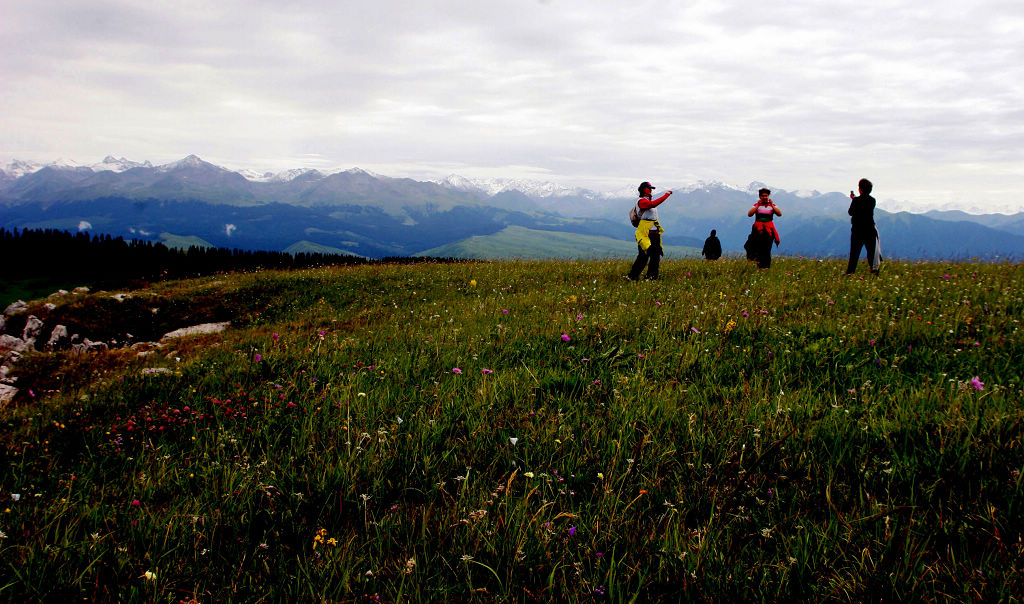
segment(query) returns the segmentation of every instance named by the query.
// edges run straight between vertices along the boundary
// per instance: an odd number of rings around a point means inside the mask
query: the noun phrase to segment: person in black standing
[[[712,229],[710,233],[710,236],[705,240],[702,253],[706,260],[716,260],[722,256],[722,250],[720,241],[716,235],[716,230]]]
[[[851,228],[850,251],[848,266],[846,271],[847,275],[854,274],[856,270],[861,248],[865,248],[871,273],[877,275],[879,271],[879,254],[876,246],[878,237],[873,215],[876,204],[876,200],[870,195],[873,189],[873,184],[867,178],[863,178],[858,182],[859,196],[854,196],[853,191],[850,192],[851,202],[848,213],[851,217]]]

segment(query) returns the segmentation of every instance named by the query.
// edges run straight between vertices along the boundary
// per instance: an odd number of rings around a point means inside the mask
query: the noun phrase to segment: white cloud
[[[848,190],[862,175],[873,178],[880,198],[938,198],[956,191],[966,203],[995,205],[1024,185],[1024,109],[1024,5],[998,0],[976,0],[940,5],[924,0],[887,0],[869,3],[799,0],[781,5],[705,0],[684,3],[595,1],[583,3],[504,0],[482,3],[381,0],[372,3],[224,1],[214,6],[185,1],[140,5],[123,0],[99,0],[80,5],[48,0],[28,3],[0,0],[0,75],[6,86],[0,101],[0,157],[45,160],[64,156],[89,164],[108,154],[163,163],[194,153],[222,165],[275,171],[299,167],[361,167],[393,175],[443,176],[450,172],[429,173],[437,166],[453,166],[476,175],[519,177],[543,173],[562,183],[608,190],[642,179],[681,183],[715,179],[742,184],[756,179],[790,189]]]
[[[93,228],[91,223],[87,221],[83,220],[79,222],[78,227],[78,231],[85,231]]]
[[[229,238],[237,228],[235,224],[227,223],[229,224],[225,224],[225,233]]]

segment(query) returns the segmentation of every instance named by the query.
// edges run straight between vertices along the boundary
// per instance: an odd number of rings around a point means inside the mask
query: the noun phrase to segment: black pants
[[[766,231],[759,231],[752,227],[752,231],[745,246],[747,253],[747,258],[751,260],[756,260],[759,268],[770,268],[771,262],[772,245],[774,244],[774,237]]]
[[[873,227],[872,229],[851,230],[850,254],[846,273],[851,274],[855,273],[862,247],[866,249],[867,257],[871,271],[875,271],[879,268],[875,264],[876,239],[877,233]]]
[[[638,254],[633,264],[628,276],[632,280],[638,280],[645,265],[647,265],[646,279],[657,279],[660,262],[660,258],[663,254],[660,233],[653,229],[649,234],[651,244],[646,253],[638,243]]]

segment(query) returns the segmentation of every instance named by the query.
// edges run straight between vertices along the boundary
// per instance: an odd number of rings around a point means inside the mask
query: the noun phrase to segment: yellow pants
[[[659,234],[664,233],[664,230],[660,225],[658,221],[644,220],[640,220],[635,232],[635,237],[638,244],[644,251],[648,250],[652,244],[650,239],[649,232],[652,230],[657,230]]]

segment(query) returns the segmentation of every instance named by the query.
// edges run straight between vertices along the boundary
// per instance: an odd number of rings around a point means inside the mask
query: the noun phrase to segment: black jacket
[[[876,201],[871,195],[862,195],[852,198],[848,213],[851,217],[851,222],[853,230],[873,230],[875,225],[873,217]]]
[[[715,236],[711,236],[706,239],[701,253],[708,259],[713,260],[717,259],[721,257],[722,251],[720,240]]]

